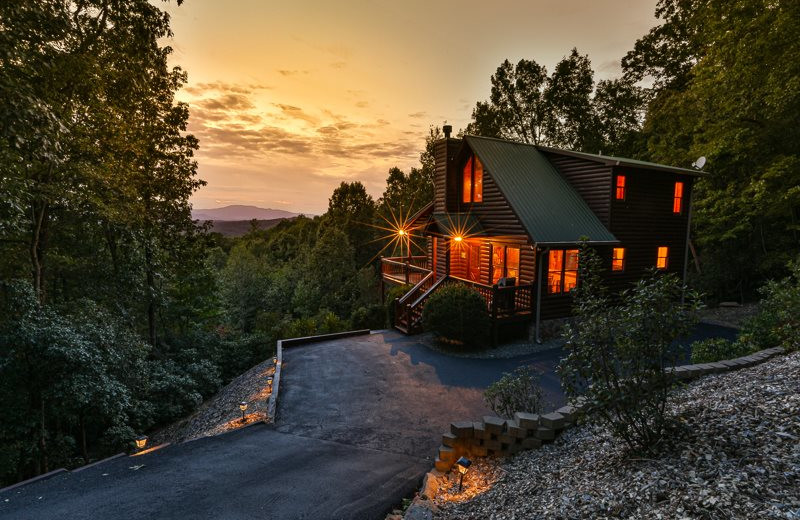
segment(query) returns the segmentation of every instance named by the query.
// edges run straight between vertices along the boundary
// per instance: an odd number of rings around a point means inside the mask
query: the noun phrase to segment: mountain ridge
[[[192,209],[192,218],[196,220],[229,221],[238,221],[255,219],[260,220],[289,219],[299,216],[301,214],[288,211],[247,205],[231,205],[218,208],[198,209]]]

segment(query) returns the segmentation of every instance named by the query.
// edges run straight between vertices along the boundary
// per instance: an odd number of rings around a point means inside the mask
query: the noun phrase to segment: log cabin
[[[598,252],[603,264],[602,278],[612,292],[626,289],[654,268],[686,277],[693,182],[700,171],[629,159],[564,150],[497,139],[467,135],[460,139],[450,137],[451,127],[445,126],[445,137],[435,143],[435,179],[434,200],[411,218],[406,227],[425,237],[427,252],[423,255],[381,259],[382,285],[409,284],[410,290],[395,302],[395,327],[406,333],[421,332],[422,310],[429,296],[446,284],[456,283],[471,286],[484,297],[493,325],[493,339],[502,324],[535,320],[537,341],[540,321],[570,316],[572,305],[570,292],[578,283],[578,245],[583,237]]]

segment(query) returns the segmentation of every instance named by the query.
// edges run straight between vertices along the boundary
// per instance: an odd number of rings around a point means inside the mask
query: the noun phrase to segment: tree
[[[800,64],[796,58],[800,53],[800,6],[797,2],[757,0],[727,2],[720,0],[661,0],[655,13],[664,21],[639,40],[622,62],[630,81],[650,78],[655,81],[647,93],[650,100],[643,132],[648,159],[668,164],[685,165],[701,155],[708,157],[707,176],[696,185],[694,231],[703,269],[703,287],[717,298],[752,296],[763,279],[784,274],[786,264],[800,249],[800,237],[797,232],[800,209],[800,153],[797,146],[800,130],[795,122],[800,109]]]
[[[334,191],[329,200],[328,210],[326,216],[335,227],[344,231],[350,244],[355,248],[355,262],[359,267],[366,266],[376,256],[378,248],[374,241],[375,237],[376,204],[362,183],[357,181],[351,183],[343,182]]]
[[[548,75],[546,68],[531,60],[522,59],[515,66],[506,59],[491,77],[491,100],[477,103],[472,114],[472,122],[467,126],[466,133],[514,140],[533,144],[581,150],[593,153],[604,150],[627,150],[627,143],[640,124],[639,110],[642,102],[639,90],[631,82],[618,80],[601,82],[595,87],[594,76],[588,56],[580,54],[575,48],[557,64],[552,74]]]

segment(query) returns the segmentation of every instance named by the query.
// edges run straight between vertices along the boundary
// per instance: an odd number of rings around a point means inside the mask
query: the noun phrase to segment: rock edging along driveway
[[[512,455],[521,451],[540,447],[542,443],[552,441],[565,429],[575,424],[578,417],[587,411],[588,403],[580,399],[573,404],[560,408],[554,412],[542,415],[520,412],[515,413],[514,419],[503,419],[488,415],[478,422],[467,421],[451,423],[450,431],[442,434],[442,444],[439,448],[434,465],[436,471],[426,475],[422,488],[414,504],[418,504],[419,499],[431,498],[436,491],[438,477],[450,470],[461,456],[472,457],[501,456]],[[683,381],[692,379],[708,374],[725,372],[757,365],[785,351],[782,347],[774,347],[743,357],[711,363],[673,367],[667,370],[675,375],[676,379]],[[409,509],[408,519],[412,514],[412,509],[418,509],[413,505]]]

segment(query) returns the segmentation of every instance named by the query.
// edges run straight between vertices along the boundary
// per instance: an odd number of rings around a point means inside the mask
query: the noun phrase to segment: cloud
[[[308,74],[310,72],[307,70],[295,70],[279,69],[277,72],[283,76],[292,76]]]
[[[286,104],[274,103],[273,105],[279,108],[284,116],[293,119],[305,121],[313,125],[317,125],[319,122],[318,118],[305,112],[302,108]]]
[[[427,113],[423,111],[419,111],[421,112],[417,112],[409,114],[408,113],[408,117],[412,118],[419,119],[426,117]]]
[[[344,61],[338,61],[330,64],[330,67],[336,69],[342,69],[346,67],[347,63]]]
[[[360,101],[355,104],[355,106],[358,108],[365,108],[369,107],[369,102],[365,101]]]
[[[196,105],[208,110],[228,111],[233,110],[246,110],[254,108],[255,106],[247,95],[235,93],[229,93],[218,97],[210,98],[205,98],[195,102]]]

